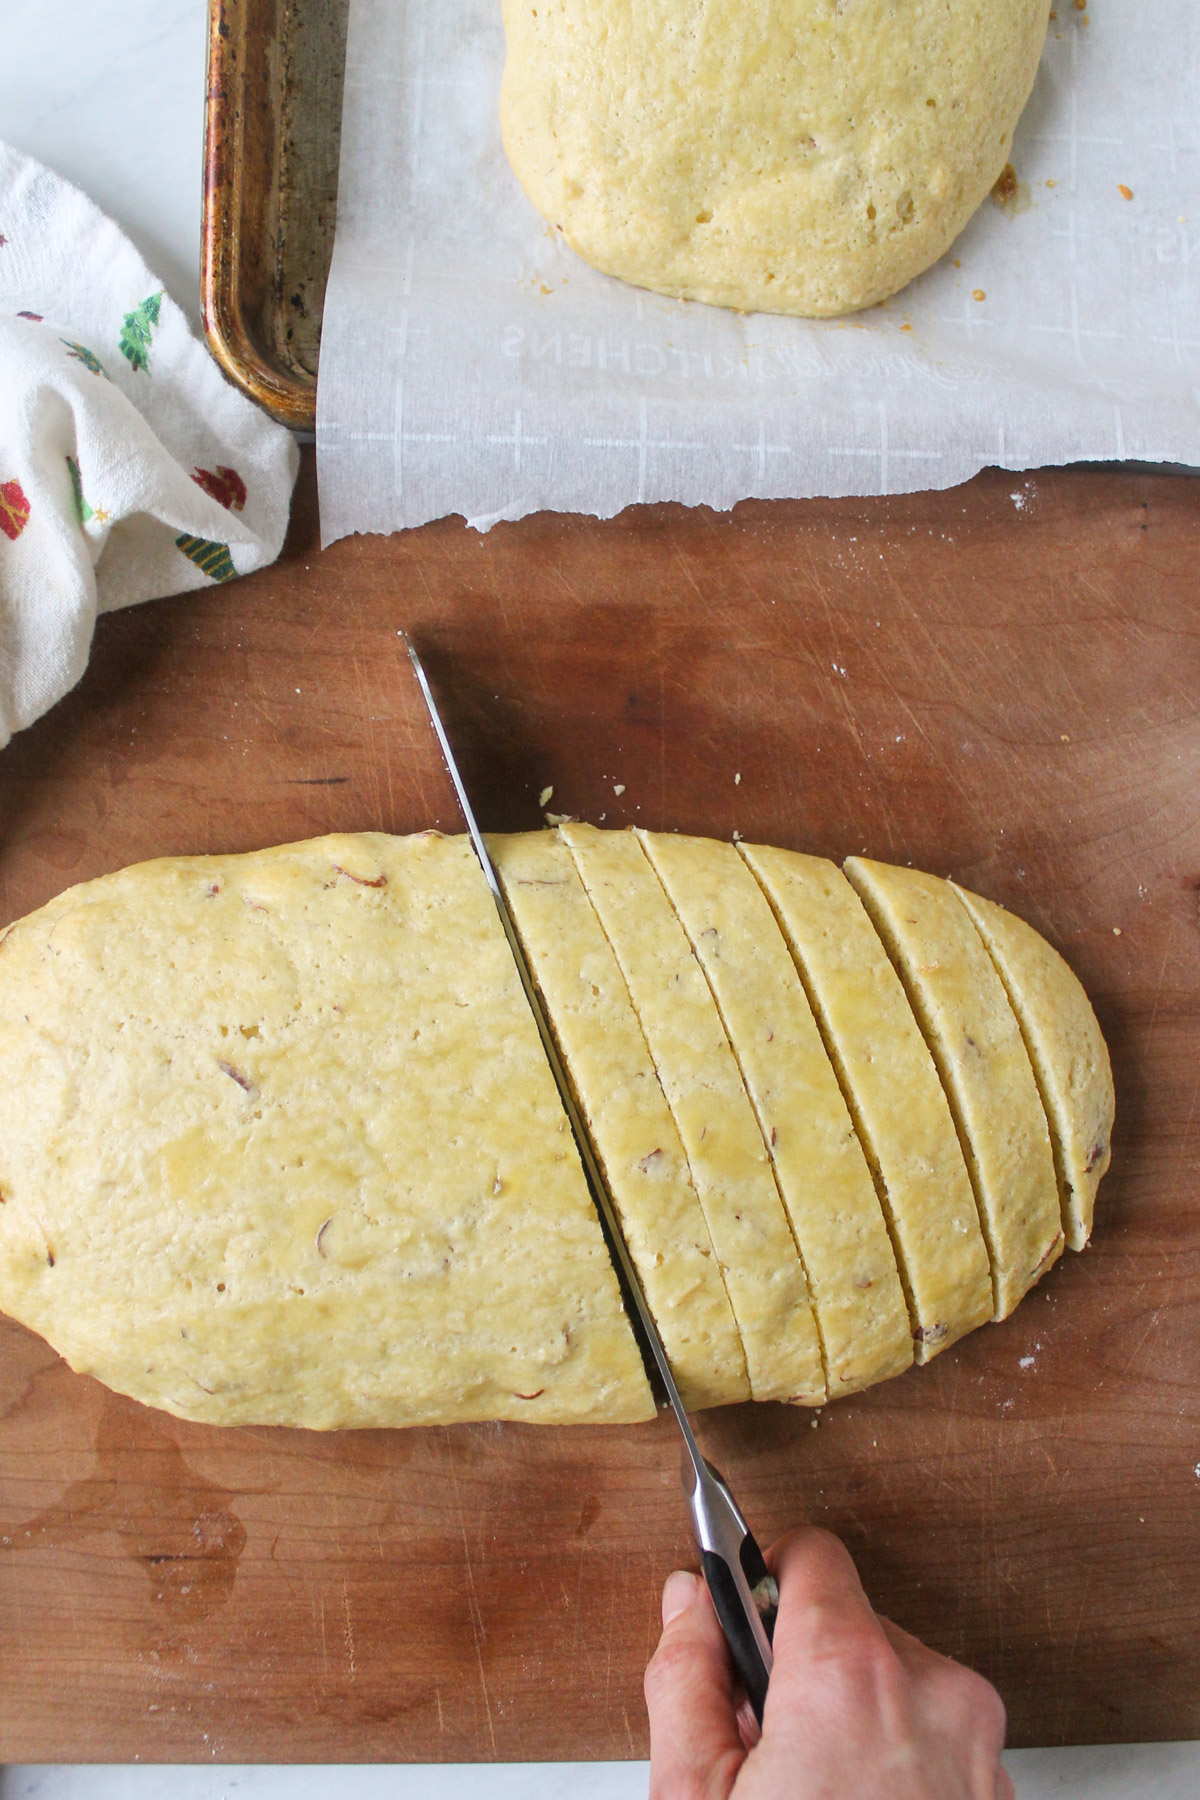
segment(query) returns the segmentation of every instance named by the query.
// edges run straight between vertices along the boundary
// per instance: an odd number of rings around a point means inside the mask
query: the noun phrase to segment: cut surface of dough
[[[782,925],[840,1077],[869,1162],[878,1177],[910,1309],[918,1362],[923,1362],[993,1315],[990,1268],[972,1189],[945,1093],[901,984],[859,898],[841,870],[824,859],[761,846],[739,846],[762,885]]]
[[[623,973],[686,1152],[742,1338],[753,1398],[823,1403],[826,1385],[808,1286],[757,1121],[710,990],[686,934],[635,834],[603,831],[573,823],[560,828]]]
[[[1030,93],[1048,26],[1048,0],[676,0],[503,0],[507,53],[500,107],[502,137],[513,169],[533,204],[583,258],[609,274],[663,293],[740,309],[817,316],[869,306],[892,294],[943,254],[1000,176],[1009,157],[1015,124]]]
[[[685,1404],[693,1409],[750,1398],[750,1389],[740,1336],[676,1126],[661,1087],[623,976],[566,845],[551,831],[488,838],[488,845],[593,1146]]]
[[[1059,953],[1023,920],[992,901],[957,887],[956,892],[976,925],[1002,979],[1018,1019],[1050,1123],[1060,1192],[1062,1223],[1070,1248],[1082,1251],[1091,1236],[1097,1187],[1110,1162],[1115,1103],[1110,1059],[1093,1010],[1080,981]]]
[[[878,1195],[845,1101],[779,924],[755,878],[732,844],[701,838],[642,831],[638,834],[683,924],[714,995],[761,1125],[809,1280],[824,1348],[831,1400],[903,1371],[914,1359],[907,1308]]]
[[[863,901],[897,969],[930,1048],[959,1129],[991,1260],[995,1317],[1004,1319],[1060,1254],[1064,1244],[1057,1183],[1047,1121],[1016,1015],[981,939],[953,888],[945,881],[919,871],[851,857],[843,869]]]
[[[650,1418],[655,1406],[569,1128],[487,886],[466,840],[429,835],[332,837],[242,856],[175,859],[140,865],[67,892],[0,938],[0,1057],[24,1075],[0,1090],[0,1305],[49,1339],[70,1363],[122,1392],[194,1420],[326,1427],[497,1419],[606,1421]]]

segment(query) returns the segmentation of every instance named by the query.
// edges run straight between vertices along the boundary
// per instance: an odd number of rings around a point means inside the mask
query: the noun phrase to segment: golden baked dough
[[[0,1307],[43,1334],[74,1367],[177,1415],[218,1423],[378,1426],[498,1419],[605,1422],[651,1418],[654,1402],[573,1141],[491,897],[465,838],[340,836],[240,856],[164,859],[72,889],[0,936]],[[915,1007],[850,880],[825,860],[766,848],[575,826],[493,840],[501,876],[644,1285],[689,1405],[755,1396],[821,1403],[930,1356],[993,1314],[993,1287],[972,1178],[987,1227],[1002,1312],[1061,1244],[1086,1242],[1114,1119],[1109,1061],[1086,995],[1062,959],[1019,918],[934,878],[851,859]]]
[[[159,860],[70,890],[0,938],[0,1188],[0,1306],[47,1337],[73,1367],[176,1415],[212,1422],[372,1427],[501,1418],[552,1422],[649,1418],[654,1405],[580,1163],[492,901],[467,841],[433,835],[333,837],[244,856]]]
[[[685,1405],[695,1408],[751,1398],[744,1352],[711,1237],[692,1182],[687,1159],[622,974],[566,845],[551,831],[488,838],[489,848],[572,1086]]]
[[[918,1362],[923,1362],[993,1315],[990,1269],[973,1193],[945,1093],[899,980],[858,897],[844,875],[825,859],[765,847],[742,845],[743,855],[762,883],[782,925],[843,1084],[872,1169],[877,1174],[910,1307]]]
[[[978,928],[1001,976],[1019,1021],[1051,1127],[1059,1185],[1063,1228],[1070,1248],[1082,1251],[1091,1236],[1097,1187],[1110,1162],[1115,1103],[1110,1060],[1096,1018],[1081,983],[1057,951],[1026,922],[988,899],[956,889]]]
[[[709,839],[644,832],[638,834],[688,934],[711,988],[759,1120],[810,1284],[825,1358],[829,1397],[837,1399],[902,1371],[913,1361],[913,1346],[905,1300],[877,1191],[798,974],[769,903],[734,845]]]
[[[1032,1284],[1055,1262],[1063,1249],[1058,1188],[1046,1118],[1016,1017],[985,947],[951,885],[932,875],[852,856],[843,868],[865,905],[897,969],[931,1051],[954,1114],[976,1198],[991,1263],[995,1318],[1006,1318]]]
[[[742,1337],[753,1397],[820,1404],[827,1394],[808,1286],[757,1122],[716,1007],[688,939],[635,835],[572,824],[561,827],[624,975],[685,1148]]]
[[[741,309],[815,316],[847,312],[886,299],[943,254],[999,177],[1009,157],[1013,131],[1032,86],[1048,24],[1049,0],[636,0],[503,0],[508,52],[499,111],[504,143],[514,171],[532,202],[581,256],[606,273],[663,293]]]

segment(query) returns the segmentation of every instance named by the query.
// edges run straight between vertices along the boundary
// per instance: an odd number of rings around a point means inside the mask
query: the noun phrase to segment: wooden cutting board
[[[306,465],[288,555],[257,578],[104,619],[80,689],[0,755],[0,922],[31,909],[68,884],[158,853],[237,850],[335,829],[457,827],[450,791],[395,633],[404,625],[424,644],[486,826],[536,827],[540,791],[577,816],[915,862],[1011,904],[1064,949],[1093,996],[1114,1055],[1119,1122],[1092,1250],[1065,1259],[1007,1323],[985,1328],[930,1366],[822,1413],[745,1405],[702,1418],[701,1436],[765,1541],[802,1519],[843,1534],[880,1609],[1000,1685],[1016,1743],[1200,1737],[1200,611],[1195,582],[1200,486],[1186,479],[1088,471],[980,478],[943,496],[743,506],[728,516],[652,506],[606,524],[544,515],[479,538],[455,521],[317,552],[314,472]],[[503,1426],[333,1435],[200,1428],[146,1410],[72,1374],[32,1333],[0,1320],[0,1755],[6,1760],[420,1760],[637,1757],[648,1748],[640,1690],[666,1571],[691,1561],[673,1426],[556,1430]]]

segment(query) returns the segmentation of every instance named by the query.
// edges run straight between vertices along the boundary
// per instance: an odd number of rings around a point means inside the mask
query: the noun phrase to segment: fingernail
[[[662,1619],[664,1627],[691,1605],[696,1597],[699,1587],[699,1577],[687,1571],[674,1571],[667,1578],[662,1595]]]

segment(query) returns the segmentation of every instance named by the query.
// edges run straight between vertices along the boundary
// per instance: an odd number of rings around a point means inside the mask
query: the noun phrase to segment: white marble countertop
[[[124,226],[172,293],[197,321],[206,12],[206,0],[6,0],[6,56],[0,60],[0,136],[73,180]],[[0,1800],[154,1800],[168,1793],[175,1800],[416,1800],[645,1800],[646,1764],[546,1764],[445,1767],[355,1766],[352,1770],[323,1767],[11,1767],[0,1771]],[[1021,1800],[1193,1800],[1200,1791],[1200,1744],[1015,1752],[1007,1759]]]
[[[0,138],[47,164],[80,187],[123,226],[174,297],[199,324],[199,262],[207,10],[206,0],[7,0],[3,8],[7,49],[0,61]]]
[[[648,1763],[550,1764],[485,1765],[224,1766],[219,1768],[82,1766],[12,1768],[0,1771],[0,1800],[160,1800],[169,1795],[171,1800],[646,1800]],[[1159,1800],[1194,1800],[1200,1789],[1200,1743],[1015,1752],[1005,1756],[1019,1800]]]

